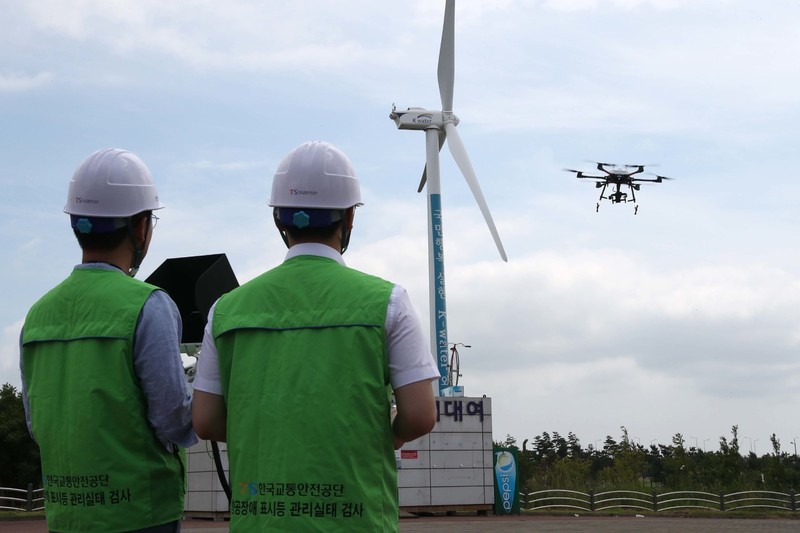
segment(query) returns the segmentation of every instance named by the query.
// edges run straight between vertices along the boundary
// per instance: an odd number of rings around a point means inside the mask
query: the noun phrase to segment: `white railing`
[[[797,512],[797,494],[762,490],[742,491],[726,494],[717,494],[700,491],[675,491],[660,493],[649,493],[633,490],[612,490],[600,492],[585,492],[561,489],[546,489],[520,494],[520,506],[522,510],[532,511],[561,509],[588,512],[608,511],[614,509],[629,509],[654,512],[658,512],[681,509],[698,509],[723,512],[729,512],[747,509],[778,510],[792,512]]]
[[[44,489],[33,489],[33,485],[29,484],[27,489],[10,488],[0,487],[0,510],[20,511],[27,512],[39,511],[44,509]]]

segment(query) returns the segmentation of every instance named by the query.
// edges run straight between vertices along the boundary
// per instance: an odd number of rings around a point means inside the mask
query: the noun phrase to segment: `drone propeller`
[[[562,170],[569,172],[575,173],[577,178],[584,179],[593,179],[602,182],[606,181],[608,178],[604,176],[599,176],[591,175],[587,174],[582,171],[566,168]]]
[[[653,163],[646,163],[644,164],[627,164],[623,166],[627,168],[648,167],[659,166],[659,164]]]
[[[660,183],[665,180],[674,180],[674,178],[658,175],[650,173],[645,174],[652,177],[655,179],[635,178],[634,177],[633,181],[640,181],[656,183]]]
[[[595,162],[589,161],[595,163],[596,169],[610,176],[614,175],[619,173],[619,166],[615,163]]]
[[[635,164],[629,164],[619,165],[615,163],[600,162],[592,160],[587,159],[583,161],[585,161],[597,165],[613,167],[631,168],[644,167],[655,166],[659,165],[655,163]]]

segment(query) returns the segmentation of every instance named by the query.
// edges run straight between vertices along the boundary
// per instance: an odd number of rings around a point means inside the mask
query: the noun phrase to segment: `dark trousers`
[[[176,521],[165,524],[160,525],[132,531],[129,533],[179,533],[181,528],[181,520],[176,520]]]

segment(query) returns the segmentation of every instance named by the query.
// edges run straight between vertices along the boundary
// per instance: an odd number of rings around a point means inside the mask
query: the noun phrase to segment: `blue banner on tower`
[[[510,514],[520,514],[519,482],[518,475],[518,450],[515,448],[504,448],[494,447],[495,497],[495,514],[499,515]]]

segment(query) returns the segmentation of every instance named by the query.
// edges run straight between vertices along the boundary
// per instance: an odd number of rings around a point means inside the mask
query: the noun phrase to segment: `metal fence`
[[[29,484],[27,489],[8,488],[0,487],[0,510],[20,511],[27,512],[40,511],[44,509],[44,488],[33,489],[33,485]]]
[[[520,494],[521,508],[528,511],[545,510],[570,510],[588,512],[596,512],[625,509],[658,512],[686,509],[694,509],[727,512],[749,509],[773,510],[797,512],[797,494],[762,490],[743,491],[726,494],[717,494],[699,491],[676,491],[660,493],[649,493],[632,490],[612,490],[601,492],[584,492],[560,489],[549,489]]]
[[[726,512],[750,509],[797,512],[797,494],[762,490],[743,491],[726,494],[717,494],[699,491],[675,491],[660,493],[649,493],[632,490],[612,490],[600,492],[584,492],[561,489],[548,489],[525,493],[520,493],[520,508],[527,511],[552,510],[567,510],[587,512],[600,512],[626,509],[653,512],[660,512],[684,509],[691,509]],[[0,487],[0,510],[29,512],[44,510],[44,489],[34,489],[30,483],[27,489],[8,488]]]

